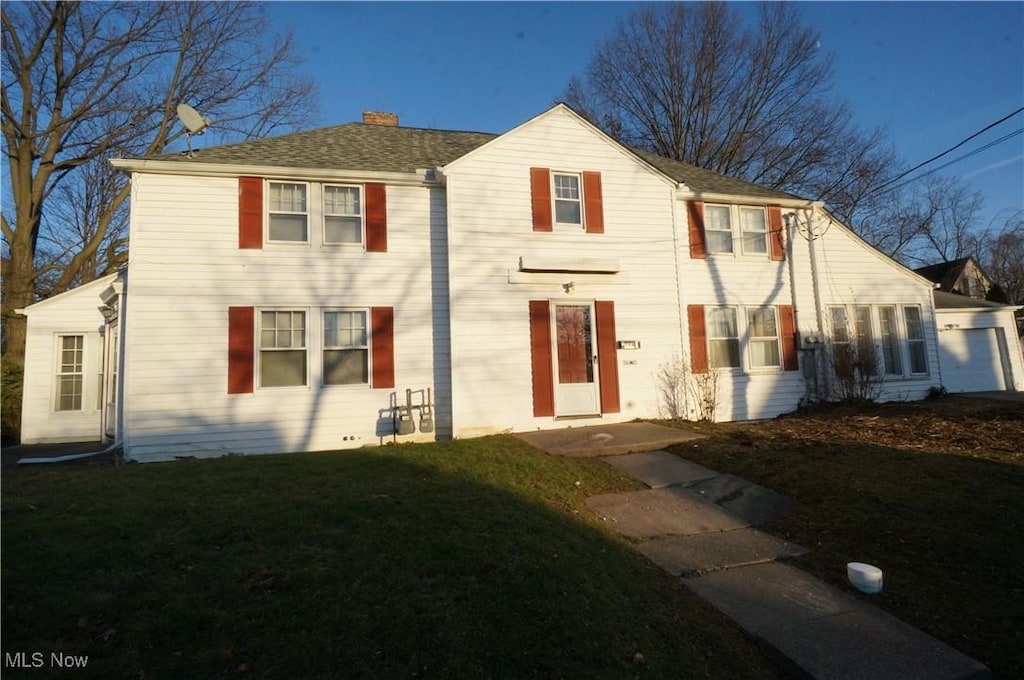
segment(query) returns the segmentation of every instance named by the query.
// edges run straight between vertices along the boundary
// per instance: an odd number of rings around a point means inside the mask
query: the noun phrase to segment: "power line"
[[[879,189],[868,195],[874,195],[878,193],[889,193],[932,174],[983,151],[1024,133],[1024,128],[1020,128],[996,140],[945,163],[939,166],[889,188],[886,188],[884,192]]]
[[[872,195],[878,192],[924,166],[931,163],[948,154],[992,128],[997,126],[1016,115],[1024,111],[1024,107],[1021,107],[1011,113],[979,130],[953,146],[925,161],[924,161],[869,191],[866,195]],[[947,164],[941,167],[946,167],[950,164]]]

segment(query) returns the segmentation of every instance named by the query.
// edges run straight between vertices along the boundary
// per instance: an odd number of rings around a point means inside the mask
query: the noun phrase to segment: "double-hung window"
[[[739,339],[737,324],[736,309],[731,307],[710,307],[707,311],[707,330],[709,353],[709,364],[711,368],[737,368],[741,366],[740,360]]]
[[[324,312],[323,333],[323,381],[325,385],[369,384],[369,350],[367,316],[366,310],[329,310]]]
[[[268,182],[268,240],[272,241],[308,243],[308,226],[309,218],[307,197],[308,187],[305,183],[282,182]]]
[[[767,254],[767,227],[765,209],[757,207],[739,207],[742,250],[744,254]]]
[[[306,385],[307,377],[306,346],[306,314],[302,311],[291,311],[266,310],[259,313],[259,335],[260,387],[300,386]]]
[[[363,218],[361,194],[360,186],[343,186],[325,185],[323,189],[324,237],[324,244],[360,244],[363,240]]]
[[[906,326],[910,370],[911,374],[928,374],[928,365],[926,353],[925,340],[920,307],[903,307]]]
[[[747,309],[747,319],[751,368],[781,367],[779,337],[776,310],[771,307]]]
[[[84,358],[84,336],[80,335],[57,336],[59,341],[58,348],[59,353],[57,370],[55,411],[81,411],[83,406]]]
[[[582,226],[582,206],[580,184],[580,175],[574,174],[552,173],[554,188],[555,224],[563,225]]]
[[[902,376],[902,368],[901,353],[899,345],[899,334],[897,325],[896,310],[895,306],[882,306],[878,308],[880,337],[884,371],[886,375],[897,376]]]
[[[704,211],[705,227],[708,253],[733,253],[733,239],[731,217],[731,211],[729,206],[715,205],[706,205]]]

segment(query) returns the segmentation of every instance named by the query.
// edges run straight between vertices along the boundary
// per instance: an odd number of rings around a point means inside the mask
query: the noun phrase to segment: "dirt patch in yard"
[[[820,405],[769,421],[752,424],[734,424],[732,436],[742,439],[749,433],[748,446],[769,447],[781,442],[836,445],[863,444],[907,450],[938,452],[982,458],[1007,463],[1024,464],[1024,407],[1021,403],[953,396],[930,401],[881,404],[834,404]]]

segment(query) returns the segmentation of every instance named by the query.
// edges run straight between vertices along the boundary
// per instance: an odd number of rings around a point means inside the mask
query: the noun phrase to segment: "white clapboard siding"
[[[99,399],[101,384],[103,337],[100,332],[105,322],[98,308],[102,305],[100,293],[114,281],[116,275],[110,275],[26,308],[27,332],[22,408],[21,441],[26,444],[86,441],[98,441],[102,438]],[[56,411],[56,380],[59,358],[58,337],[64,335],[82,335],[84,340],[82,411]]]
[[[803,337],[828,340],[831,333],[828,307],[832,305],[871,305],[873,309],[873,337],[878,338],[877,306],[897,306],[899,332],[903,338],[906,331],[901,306],[919,306],[922,314],[929,374],[899,378],[886,377],[881,384],[878,399],[882,401],[920,399],[927,395],[929,388],[939,385],[939,364],[935,315],[931,283],[874,249],[843,225],[822,214],[817,214],[813,219],[812,228],[792,237],[792,250],[797,288],[798,327]],[[812,272],[812,252],[815,272],[818,278],[817,294],[820,310],[816,309]],[[902,365],[907,368],[909,359],[905,344],[901,343]]]
[[[382,253],[307,245],[266,244],[262,250],[238,249],[238,181],[233,178],[176,176],[136,173],[133,177],[132,234],[125,320],[128,343],[125,354],[124,443],[128,457],[138,460],[162,460],[176,457],[337,449],[391,442],[389,409],[397,400],[404,404],[406,388],[422,392],[433,387],[435,344],[447,355],[447,338],[433,334],[432,310],[446,291],[444,282],[433,279],[444,272],[444,203],[436,194],[442,190],[416,186],[387,186],[388,252]],[[228,309],[232,306],[306,310],[308,386],[256,390],[251,394],[227,394]],[[394,307],[395,389],[372,389],[366,386],[320,386],[321,310],[338,307]],[[417,433],[397,441],[432,440],[435,435]]]
[[[654,378],[660,364],[669,361],[680,348],[679,301],[675,279],[672,184],[571,115],[557,108],[445,167],[448,205],[454,432],[456,436],[564,427],[565,421],[533,416],[529,307],[530,300],[613,300],[617,338],[641,341],[641,349],[617,351],[621,413],[572,421],[575,426],[656,416],[659,402]],[[530,167],[576,172],[597,171],[602,175],[604,234],[532,231]],[[619,283],[613,275],[561,275],[565,282],[575,281],[575,288],[567,294],[559,283],[509,283],[509,271],[515,273],[521,256],[552,258],[593,258],[617,260],[628,283]]]

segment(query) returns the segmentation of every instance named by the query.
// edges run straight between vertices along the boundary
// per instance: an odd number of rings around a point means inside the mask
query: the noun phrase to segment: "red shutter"
[[[707,373],[709,369],[705,323],[704,305],[688,305],[688,313],[691,357],[691,371],[698,374]]]
[[[395,387],[394,364],[394,313],[392,307],[374,307],[370,309],[371,337],[371,388],[391,388]]]
[[[769,238],[771,258],[774,261],[783,261],[785,256],[785,247],[783,237],[783,227],[781,213],[781,208],[778,206],[768,206],[768,216]]]
[[[387,223],[386,188],[385,184],[369,183],[364,186],[365,200],[366,252],[387,252]]]
[[[545,168],[530,168],[533,231],[552,232],[552,212],[550,178],[549,170]]]
[[[584,221],[586,233],[604,233],[602,185],[600,172],[583,172]]]
[[[595,301],[595,312],[600,389],[601,413],[620,413],[619,383],[618,379],[614,303],[610,301]]]
[[[262,178],[254,177],[238,177],[239,187],[238,191],[239,199],[239,249],[261,249],[263,244],[263,199],[262,194],[263,182]]]
[[[529,301],[530,328],[534,417],[554,416],[554,387],[553,378],[549,303],[545,301]]]
[[[228,322],[228,394],[252,393],[254,384],[254,307],[229,307]]]
[[[704,224],[703,203],[698,201],[688,201],[688,208],[689,238],[690,253],[690,257],[694,259],[705,259],[707,250]]]
[[[783,369],[787,371],[794,371],[799,369],[798,354],[798,336],[796,329],[794,308],[790,305],[779,305],[778,309],[780,320],[780,338],[782,350],[782,357]]]

